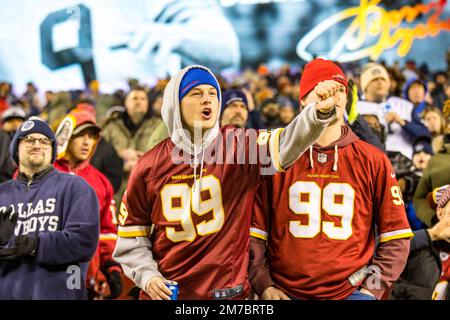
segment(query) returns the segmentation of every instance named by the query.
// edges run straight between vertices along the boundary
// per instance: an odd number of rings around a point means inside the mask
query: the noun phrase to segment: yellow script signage
[[[435,1],[428,4],[419,4],[413,7],[405,6],[397,10],[387,11],[379,5],[382,0],[361,0],[359,6],[346,9],[328,18],[318,25],[304,36],[297,45],[297,53],[303,60],[313,60],[313,54],[308,51],[308,46],[330,28],[336,27],[342,22],[348,19],[353,19],[349,26],[331,47],[330,51],[326,53],[326,58],[346,62],[369,57],[374,60],[378,59],[383,52],[398,45],[397,53],[401,58],[408,53],[415,39],[421,39],[435,36],[442,31],[450,31],[450,19],[442,20],[441,15],[446,4],[446,0]],[[419,17],[425,17],[426,22],[421,24],[417,21]],[[366,44],[369,37],[376,43]]]

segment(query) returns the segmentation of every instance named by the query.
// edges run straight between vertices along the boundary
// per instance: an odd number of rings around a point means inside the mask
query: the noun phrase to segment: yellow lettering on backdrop
[[[312,42],[328,29],[348,19],[353,18],[349,26],[327,54],[328,58],[338,60],[342,62],[357,60],[362,58],[369,57],[374,60],[378,59],[383,52],[398,45],[397,54],[401,57],[407,55],[410,50],[414,40],[434,37],[442,31],[450,31],[450,19],[444,20],[439,20],[447,1],[441,0],[426,4],[418,4],[413,7],[405,6],[397,10],[387,11],[379,5],[382,0],[361,0],[359,6],[346,9],[330,17],[314,28],[301,39],[297,46],[297,52],[299,56],[307,60],[312,60],[312,55],[306,49]],[[363,47],[368,37],[376,37],[376,43],[368,47]],[[426,23],[417,23],[417,19],[424,16],[428,16]],[[347,52],[343,53],[345,47]]]

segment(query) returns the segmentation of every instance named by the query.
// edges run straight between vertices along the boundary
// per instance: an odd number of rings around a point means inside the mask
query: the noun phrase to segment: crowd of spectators
[[[403,196],[411,228],[416,231],[431,228],[438,223],[435,209],[430,205],[429,196],[436,190],[450,184],[450,69],[431,72],[425,64],[418,67],[414,61],[408,60],[403,66],[398,62],[388,66],[383,62],[341,64],[350,80],[346,118],[348,124],[357,132],[357,126],[370,128],[370,136],[359,136],[386,152],[395,170]],[[39,90],[39,83],[27,82],[25,93],[16,92],[12,84],[5,81],[0,82],[0,183],[11,179],[17,167],[10,157],[9,146],[14,133],[26,119],[35,116],[44,119],[55,132],[63,118],[75,109],[88,111],[94,115],[101,130],[101,138],[90,162],[109,179],[114,189],[116,203],[120,203],[131,170],[143,154],[168,137],[168,131],[161,118],[161,111],[164,89],[169,80],[161,79],[153,88],[134,79],[128,79],[129,90],[120,89],[107,93],[101,91],[101,84],[94,79],[86,89],[57,92],[47,91],[42,94]],[[221,125],[231,124],[237,127],[259,129],[270,129],[287,126],[300,111],[299,100],[299,83],[303,69],[286,65],[277,70],[270,70],[262,63],[256,70],[244,69],[238,73],[226,76],[217,75],[222,88]]]

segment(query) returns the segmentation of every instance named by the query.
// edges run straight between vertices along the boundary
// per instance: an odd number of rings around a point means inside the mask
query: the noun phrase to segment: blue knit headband
[[[193,88],[203,84],[208,84],[214,87],[217,91],[219,98],[220,96],[220,87],[218,83],[211,73],[205,70],[200,68],[192,68],[187,71],[183,77],[180,84],[179,91],[179,100],[181,101],[184,96]]]

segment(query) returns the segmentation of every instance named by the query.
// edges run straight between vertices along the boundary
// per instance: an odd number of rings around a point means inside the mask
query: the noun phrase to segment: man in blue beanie
[[[246,201],[268,174],[287,169],[305,150],[309,148],[335,118],[337,100],[333,95],[338,89],[333,85],[318,88],[325,100],[311,104],[286,127],[270,131],[254,131],[228,127],[219,127],[220,108],[222,99],[219,84],[212,72],[204,66],[194,65],[185,68],[172,77],[165,89],[161,114],[171,137],[163,141],[144,155],[133,169],[120,207],[118,237],[113,258],[122,265],[125,274],[141,289],[140,299],[170,300],[173,292],[166,286],[166,280],[176,281],[179,286],[178,299],[246,299],[251,287],[248,280],[250,213]],[[257,154],[259,159],[250,160],[250,154]]]
[[[248,102],[245,94],[241,90],[231,89],[233,90],[228,90],[223,93],[222,105],[221,114],[221,126],[230,125],[235,126],[239,128],[245,128],[246,126],[249,114],[248,106]]]
[[[259,111],[255,109],[255,106],[252,95],[245,89],[230,89],[223,92],[220,122],[221,126],[232,125],[238,128],[244,128],[261,129],[265,127]]]
[[[10,147],[11,155],[19,167],[19,173],[16,179],[0,184],[0,299],[87,299],[84,284],[87,263],[92,257],[96,249],[99,235],[99,204],[94,190],[80,177],[59,172],[52,167],[56,157],[56,139],[50,127],[43,121],[37,118],[30,118],[16,131]]]

